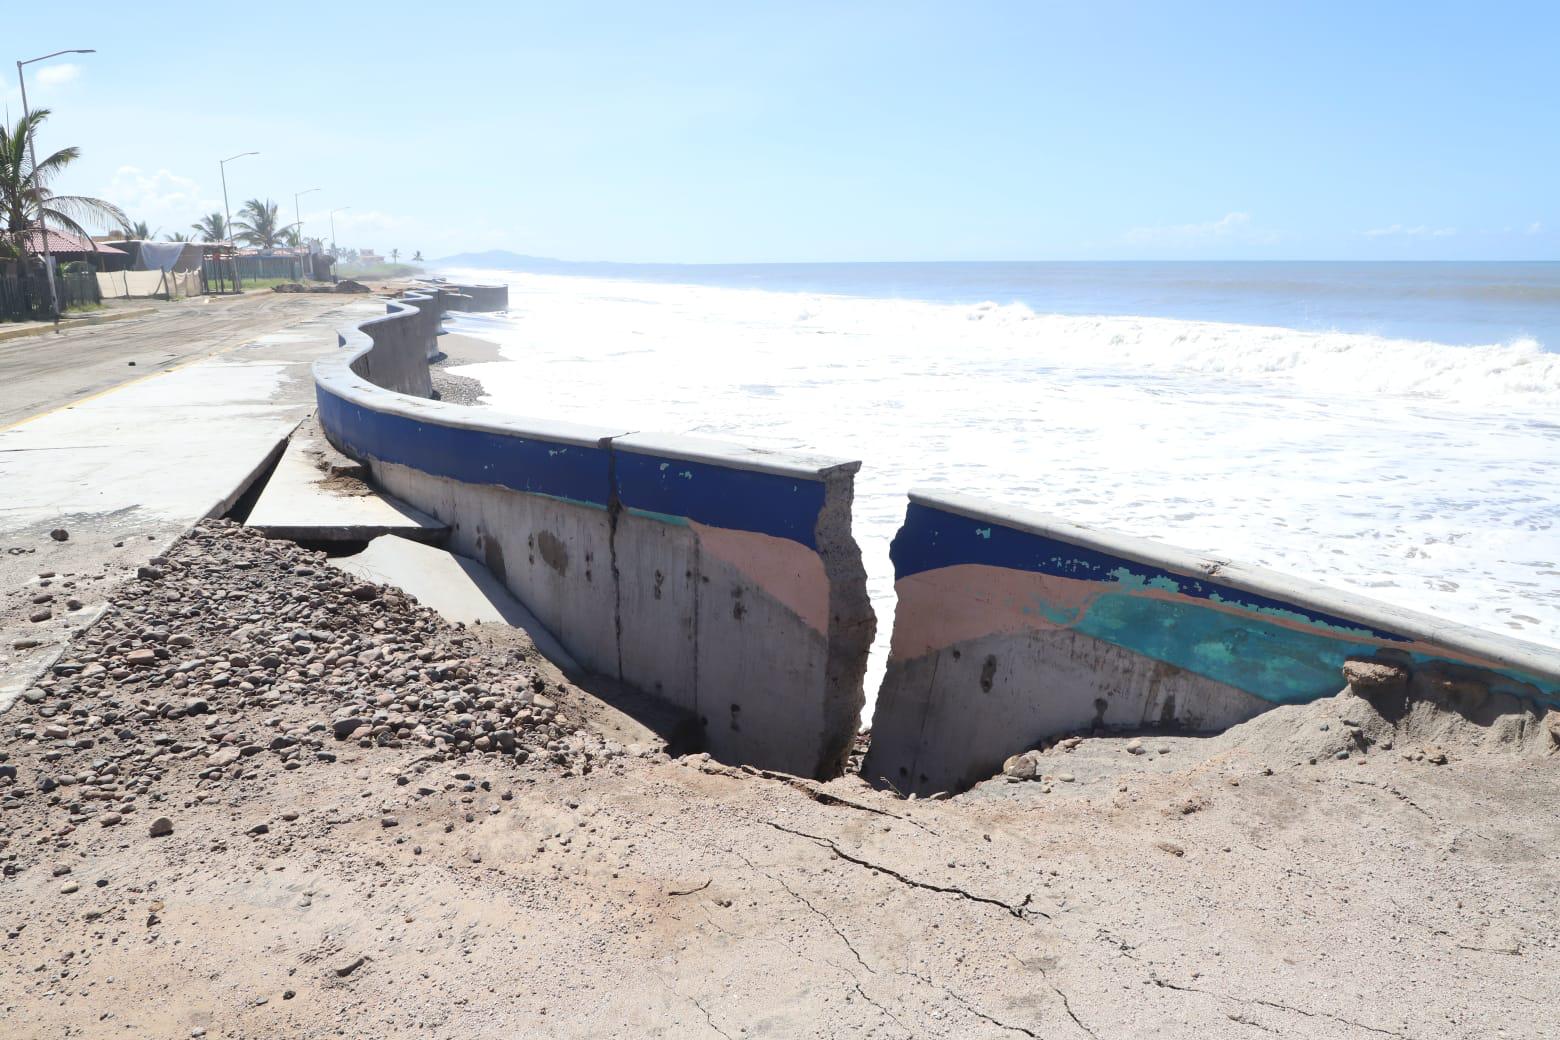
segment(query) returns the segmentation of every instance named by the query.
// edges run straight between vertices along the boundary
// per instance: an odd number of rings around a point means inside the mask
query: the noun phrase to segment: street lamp
[[[295,220],[300,229],[302,225],[301,214],[299,204],[299,200],[302,195],[322,190],[321,188],[317,187],[295,193]]]
[[[95,53],[95,49],[66,49],[32,59],[16,61],[24,114],[24,125],[28,125],[28,159],[35,178],[37,168],[33,129],[30,125],[30,116],[25,87],[24,66],[67,54],[86,54]],[[43,200],[40,194],[38,198],[38,216],[45,257],[45,266],[55,326],[57,333],[60,317],[60,311],[46,221],[43,210]],[[40,188],[35,182],[34,189]]]
[[[337,212],[341,212],[351,208],[350,206],[345,206],[334,210],[330,211],[331,245],[332,256],[335,256],[337,252],[336,239],[334,228],[334,216]]]
[[[219,170],[221,177],[224,200],[224,213],[227,226],[226,230],[230,245],[230,255],[233,265],[235,291],[241,292],[241,284],[237,262],[236,251],[232,248],[233,232],[225,176],[225,167],[226,163],[242,157],[259,155],[256,150],[235,155],[219,161]]]
[[[307,194],[321,190],[320,188],[316,187],[304,191],[295,193],[295,213],[296,223],[300,230],[300,240],[303,238],[301,230],[303,223],[301,219],[301,212],[299,204],[299,199],[303,194]],[[307,251],[307,245],[305,241],[305,257],[309,257],[309,273],[305,277],[313,277],[312,253]]]

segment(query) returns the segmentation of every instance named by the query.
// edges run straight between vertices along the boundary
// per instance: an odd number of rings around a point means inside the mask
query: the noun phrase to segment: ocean
[[[517,414],[712,437],[862,460],[854,513],[880,627],[866,686],[871,705],[892,627],[893,583],[887,548],[913,486],[957,491],[1279,570],[1535,642],[1560,646],[1560,263],[953,263],[692,266],[578,265],[565,274],[494,270],[447,272],[511,285],[508,314],[454,317],[449,327],[498,342],[505,360],[456,369],[483,381],[488,404]]]

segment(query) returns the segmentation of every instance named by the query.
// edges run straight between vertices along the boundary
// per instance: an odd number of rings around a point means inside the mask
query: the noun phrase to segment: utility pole
[[[304,256],[309,257],[309,274],[305,274],[307,279],[314,273],[314,253],[309,252],[309,240],[303,238],[303,210],[298,209],[298,200],[310,192],[318,192],[317,187],[311,187],[301,192],[293,192],[293,220],[298,221],[298,238],[303,242]]]
[[[300,192],[295,193],[295,216],[296,226],[300,228],[299,233],[300,240],[304,242],[304,247],[306,251],[305,256],[310,255],[307,251],[307,241],[303,234],[302,229],[303,223],[301,219],[301,212],[299,202],[301,195],[311,193],[322,189],[316,187]],[[312,277],[312,260],[310,266],[310,273],[305,277]]]
[[[238,269],[236,250],[233,245],[234,238],[225,177],[225,167],[226,163],[242,157],[259,155],[258,151],[250,151],[230,157],[219,162],[224,201],[224,210],[226,225],[226,231],[230,246],[230,258],[233,265],[235,292],[241,292],[241,282]]]
[[[33,129],[30,125],[30,116],[25,87],[24,66],[66,54],[84,54],[95,53],[95,49],[66,49],[32,59],[16,61],[24,115],[24,125],[28,125],[28,159],[35,179],[37,167]],[[46,222],[43,210],[44,204],[41,195],[38,199],[38,222],[44,248],[46,277],[49,289],[55,332],[59,332],[60,309]]]
[[[331,250],[333,258],[337,253],[337,247],[334,226],[334,216],[337,212],[341,212],[351,208],[350,206],[345,206],[334,210],[330,211],[331,243]]]

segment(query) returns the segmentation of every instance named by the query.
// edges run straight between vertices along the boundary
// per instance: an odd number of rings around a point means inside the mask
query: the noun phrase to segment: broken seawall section
[[[1344,686],[1343,666],[1353,658],[1384,662],[1409,681],[1405,693],[1450,699],[1473,712],[1495,697],[1538,723],[1544,710],[1560,706],[1560,651],[1504,637],[1267,570],[1065,521],[1038,512],[940,492],[912,491],[904,523],[892,544],[897,603],[891,653],[875,709],[872,745],[861,771],[868,780],[911,794],[961,790],[1000,771],[1004,759],[1060,732],[1165,727],[1197,731],[1219,731],[1281,704],[1298,704],[1334,695]]]
[[[709,440],[526,418],[429,399],[428,342],[446,305],[499,310],[507,303],[506,287],[451,286],[452,292],[408,295],[388,315],[339,334],[344,350],[314,366],[320,424],[335,447],[366,464],[385,489],[449,525],[451,548],[482,560],[584,666],[689,712],[699,725],[708,751],[722,759],[823,779],[842,772],[864,701],[862,680],[875,625],[850,515],[857,462],[761,450]]]

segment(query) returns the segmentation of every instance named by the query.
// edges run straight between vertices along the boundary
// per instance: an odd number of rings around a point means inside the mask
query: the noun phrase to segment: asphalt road
[[[228,298],[202,297],[160,306],[156,313],[137,318],[0,341],[0,430],[31,418],[157,372],[236,347],[361,298],[327,294],[287,294],[267,293]]]

